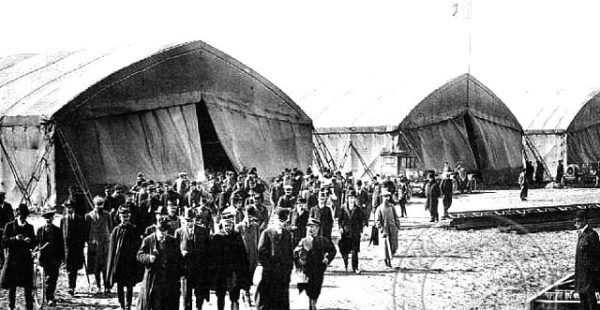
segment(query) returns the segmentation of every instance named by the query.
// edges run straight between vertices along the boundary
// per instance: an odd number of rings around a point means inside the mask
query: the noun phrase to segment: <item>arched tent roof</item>
[[[483,174],[486,183],[503,183],[514,182],[521,164],[521,140],[523,129],[514,115],[494,93],[470,74],[463,74],[446,83],[434,91],[413,108],[398,126],[398,133],[406,137],[426,168],[440,171],[446,161],[452,164],[462,161],[468,170],[476,170]],[[407,140],[399,138],[399,143]]]
[[[54,126],[64,137],[57,149],[51,152],[56,158],[57,167],[47,182],[72,182],[63,173],[65,168],[58,167],[68,155],[63,144],[68,144],[87,181],[96,185],[131,182],[137,172],[142,171],[156,180],[171,179],[178,171],[185,170],[194,177],[201,177],[207,158],[203,153],[212,145],[219,144],[235,169],[255,166],[262,176],[272,176],[286,167],[308,167],[312,159],[312,121],[287,95],[260,75],[231,57],[201,41],[161,46],[130,46],[92,50],[67,51],[45,54],[22,54],[0,58],[0,126],[2,140],[8,147],[21,177],[27,179],[42,154],[47,126]],[[3,190],[15,192],[15,183],[4,160],[0,177]]]
[[[200,64],[207,64],[209,60],[216,60],[219,66],[211,64],[195,77],[193,73],[176,78],[183,80],[198,77],[205,77],[220,66],[229,68],[230,73],[252,78],[253,90],[233,89],[235,91],[246,91],[245,99],[249,101],[259,101],[267,96],[276,96],[278,100],[261,101],[262,105],[247,108],[256,113],[274,113],[300,123],[311,123],[310,118],[286,95],[278,88],[254,71],[222,52],[201,41],[194,41],[189,43],[160,46],[130,46],[100,50],[90,50],[68,51],[42,55],[30,54],[21,54],[0,58],[0,116],[38,116],[44,118],[49,118],[62,109],[64,114],[80,108],[84,109],[89,113],[115,113],[82,106],[110,88],[160,64],[191,55],[197,55]],[[202,92],[206,94],[217,93],[232,93],[232,84],[219,84],[215,82],[233,82],[235,77],[227,81],[212,81],[212,85],[205,82]],[[184,71],[173,70],[173,77],[180,72],[199,72],[198,68],[176,68]],[[136,106],[121,106],[119,113],[135,111]],[[130,99],[130,94],[121,94],[127,97],[126,101],[143,100],[144,94],[135,94],[137,98]],[[171,92],[192,90],[182,87]],[[158,85],[164,87],[178,87],[172,83],[168,85]]]

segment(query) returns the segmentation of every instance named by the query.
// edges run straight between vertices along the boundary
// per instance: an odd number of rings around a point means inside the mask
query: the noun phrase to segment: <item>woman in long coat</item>
[[[383,189],[381,194],[383,201],[381,205],[377,208],[375,216],[375,224],[379,231],[379,245],[381,248],[381,253],[387,267],[391,267],[391,260],[398,247],[398,240],[397,235],[400,224],[395,212],[394,205],[389,202],[391,195],[386,189]]]
[[[20,204],[17,210],[18,218],[13,221],[6,224],[2,238],[3,247],[7,252],[0,276],[0,286],[5,289],[9,289],[9,309],[15,309],[16,287],[23,287],[25,292],[26,310],[33,310],[33,298],[32,294],[33,278],[33,260],[31,250],[36,246],[36,240],[33,226],[25,221],[29,213],[27,205]]]
[[[348,205],[342,209],[338,222],[341,234],[341,238],[338,245],[344,262],[345,269],[347,270],[348,262],[348,255],[351,251],[352,257],[352,268],[355,273],[360,273],[358,266],[358,254],[360,251],[360,244],[363,227],[367,226],[367,221],[363,212],[362,208],[357,205],[357,193],[352,189],[348,194]]]

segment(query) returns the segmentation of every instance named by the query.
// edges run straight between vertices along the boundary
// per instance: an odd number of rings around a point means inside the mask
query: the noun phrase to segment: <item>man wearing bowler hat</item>
[[[597,299],[595,293],[599,291],[600,287],[600,242],[598,234],[589,226],[587,215],[585,211],[577,211],[575,222],[575,227],[579,230],[578,235],[578,240],[576,248],[575,265],[575,284],[574,291],[579,293],[581,303],[583,310],[594,310],[598,309],[597,304]]]
[[[83,216],[75,212],[74,206],[70,200],[67,200],[62,204],[65,209],[65,213],[60,223],[60,228],[62,233],[62,237],[64,249],[64,260],[68,278],[68,293],[73,297],[75,293],[76,283],[78,270],[82,269],[85,260],[84,255],[84,247],[87,236],[87,229],[85,220]]]
[[[45,276],[45,285],[46,289],[45,296],[48,306],[55,306],[55,300],[54,295],[59,274],[59,268],[62,262],[64,254],[61,230],[52,223],[56,212],[54,208],[47,206],[42,209],[42,215],[46,222],[45,224],[37,229],[36,233],[39,250],[38,262],[40,266],[44,268]]]
[[[131,308],[133,293],[133,288],[141,279],[141,269],[136,259],[137,252],[140,246],[140,241],[138,228],[131,222],[131,209],[126,205],[122,205],[118,210],[120,224],[113,229],[111,233],[109,246],[106,275],[107,274],[106,288],[111,289],[114,283],[117,283],[117,288],[118,300],[122,310],[130,310]]]
[[[17,209],[17,218],[13,221],[6,224],[4,230],[4,234],[2,238],[2,242],[5,246],[7,253],[0,275],[0,286],[4,289],[9,289],[9,309],[15,310],[16,287],[23,287],[27,310],[33,310],[33,298],[32,294],[33,280],[33,259],[30,251],[35,248],[37,239],[35,237],[33,226],[26,221],[29,214],[29,210],[27,204],[20,204]]]

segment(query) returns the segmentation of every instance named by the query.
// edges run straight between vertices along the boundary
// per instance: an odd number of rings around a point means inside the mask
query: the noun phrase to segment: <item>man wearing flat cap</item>
[[[110,238],[106,275],[107,274],[106,286],[111,289],[114,283],[117,283],[117,288],[118,300],[122,310],[130,310],[131,308],[133,293],[133,288],[137,283],[141,281],[141,268],[136,258],[141,242],[139,235],[138,229],[131,221],[131,211],[128,206],[122,205],[118,210],[120,224],[113,229]]]
[[[17,209],[17,218],[13,221],[6,224],[2,238],[2,242],[5,246],[6,256],[4,264],[0,273],[0,286],[4,289],[8,289],[9,309],[15,310],[16,287],[23,287],[26,306],[26,310],[33,310],[33,298],[32,294],[33,280],[33,260],[31,252],[36,246],[37,240],[35,237],[33,226],[26,221],[29,214],[29,210],[27,204],[20,204]]]
[[[301,240],[294,250],[294,257],[297,268],[301,269],[308,281],[304,283],[296,283],[300,292],[305,290],[309,300],[309,310],[317,310],[316,304],[321,292],[324,278],[324,274],[327,267],[335,257],[337,252],[335,247],[331,240],[318,234],[320,223],[318,219],[310,218],[307,224],[307,236]]]
[[[42,216],[45,220],[45,224],[36,230],[37,243],[39,247],[39,251],[38,262],[39,266],[44,268],[45,276],[45,296],[48,306],[56,305],[54,295],[59,274],[59,268],[62,262],[64,255],[63,243],[61,230],[52,223],[56,212],[54,208],[49,206],[47,206],[42,209]]]
[[[87,235],[87,226],[83,215],[76,213],[74,206],[69,199],[63,203],[65,213],[60,223],[60,227],[62,234],[62,238],[64,245],[64,260],[68,278],[68,293],[72,296],[74,296],[76,287],[77,273],[83,266],[85,260],[84,255],[84,248]]]
[[[576,248],[575,265],[575,284],[574,291],[579,293],[581,303],[583,310],[594,310],[598,309],[597,304],[597,299],[595,293],[600,290],[600,242],[598,234],[589,226],[587,215],[585,211],[578,211],[576,215],[575,226],[578,230],[578,240]]]
[[[101,278],[104,285],[104,294],[107,295],[110,290],[106,282],[106,266],[108,254],[108,250],[112,228],[112,221],[109,214],[103,209],[104,199],[99,196],[93,198],[94,209],[85,215],[85,219],[88,231],[88,237],[87,241],[88,245],[87,254],[87,270],[88,274],[94,274],[98,293],[102,293]]]

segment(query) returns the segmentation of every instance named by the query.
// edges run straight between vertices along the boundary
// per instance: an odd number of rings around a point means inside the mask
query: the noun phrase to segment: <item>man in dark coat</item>
[[[543,162],[541,161],[537,161],[536,167],[535,170],[535,182],[540,186],[543,184],[544,180],[544,171],[545,171]]]
[[[598,309],[597,304],[596,292],[600,291],[600,241],[598,235],[588,224],[587,214],[583,211],[579,211],[576,216],[575,222],[575,226],[579,231],[575,260],[575,284],[574,291],[579,293],[581,303],[584,310],[594,310]]]
[[[304,289],[309,299],[309,310],[317,310],[316,304],[321,292],[325,271],[327,267],[335,257],[337,252],[331,240],[325,237],[318,235],[320,221],[310,218],[308,224],[307,236],[302,239],[294,251],[294,258],[297,264],[308,279],[307,283],[298,283],[298,288],[301,293]]]
[[[178,309],[180,293],[180,277],[182,273],[182,260],[178,243],[176,239],[167,233],[168,228],[165,216],[159,220],[157,229],[151,234],[143,239],[142,244],[137,254],[137,261],[145,266],[145,271],[138,299],[137,310],[169,310]]]
[[[360,251],[360,244],[363,227],[368,226],[368,223],[363,212],[358,204],[356,192],[353,190],[348,193],[347,197],[348,201],[347,205],[343,208],[338,221],[341,238],[338,245],[344,262],[345,269],[347,270],[348,264],[348,255],[351,251],[352,257],[352,269],[356,274],[360,274],[360,270],[358,268],[358,254]]]
[[[14,215],[14,211],[11,204],[5,201],[5,198],[6,194],[4,191],[0,191],[0,238],[1,238],[3,230],[6,224],[6,223],[14,221],[15,217]],[[0,255],[0,265],[1,265],[4,259],[4,255]],[[0,252],[2,249],[2,245],[0,245]]]
[[[330,240],[334,222],[332,209],[327,205],[328,199],[328,188],[322,188],[319,197],[319,205],[311,209],[309,214],[309,218],[313,218],[319,220],[320,224],[320,234]]]
[[[120,224],[112,230],[110,238],[107,266],[107,274],[106,285],[110,290],[115,282],[117,287],[118,300],[122,310],[130,310],[131,308],[133,293],[133,287],[141,280],[139,276],[141,274],[139,265],[136,258],[138,250],[140,246],[139,230],[135,225],[131,223],[131,209],[123,204],[118,210]]]
[[[33,280],[33,259],[30,251],[35,248],[37,239],[35,237],[33,226],[26,221],[29,214],[29,210],[26,204],[19,204],[17,211],[17,218],[13,221],[6,224],[4,230],[4,234],[2,238],[3,247],[7,252],[6,258],[0,274],[0,286],[4,289],[9,289],[9,309],[15,310],[16,288],[23,286],[27,310],[33,310],[33,298],[32,294]]]
[[[289,184],[285,184],[287,185],[284,185],[284,195],[280,197],[277,203],[277,207],[284,208],[285,208],[291,211],[295,207],[296,201],[296,197],[292,195],[293,191],[293,185]]]
[[[209,230],[210,235],[214,233],[215,227],[212,209],[210,207],[207,200],[202,198],[199,206],[194,209],[194,214],[196,218],[195,224],[199,226]]]
[[[158,207],[162,205],[160,198],[157,192],[156,186],[150,185],[148,188],[149,192],[148,197],[142,200],[139,206],[138,211],[140,230],[143,231],[147,227],[153,225],[155,222],[155,213]]]
[[[555,182],[559,184],[562,184],[562,180],[564,175],[564,171],[563,160],[559,160],[558,162],[557,171],[556,175]]]
[[[223,310],[225,303],[225,296],[228,292],[231,303],[231,310],[239,310],[239,304],[240,290],[248,284],[251,280],[248,274],[249,267],[245,247],[241,235],[234,231],[234,213],[227,212],[222,214],[222,218],[220,222],[221,231],[214,235],[211,244],[211,261],[214,267],[212,268],[214,277],[213,288],[217,296],[217,310]]]
[[[428,178],[428,182],[425,188],[426,199],[425,206],[426,210],[430,211],[431,218],[430,222],[434,222],[439,221],[438,200],[441,195],[440,187],[435,178],[434,174],[429,174]]]
[[[45,278],[45,296],[48,306],[55,306],[55,300],[54,295],[59,274],[59,268],[62,262],[64,255],[63,243],[61,231],[59,228],[52,224],[55,213],[55,209],[48,207],[44,207],[42,211],[42,215],[46,222],[44,226],[39,227],[36,232],[37,242],[39,246],[39,251],[38,262],[39,266],[44,268]]]
[[[84,247],[87,235],[87,229],[85,220],[83,216],[76,213],[73,205],[69,199],[62,204],[65,208],[65,214],[61,220],[60,227],[62,234],[62,238],[64,245],[64,260],[66,269],[68,276],[68,283],[69,287],[68,292],[72,297],[75,292],[77,276],[78,270],[82,269],[85,260],[84,255]]]
[[[285,227],[289,214],[289,210],[282,208],[277,208],[276,213],[277,221],[268,227],[261,235],[258,247],[258,258],[261,265],[263,266],[261,280],[257,287],[256,300],[258,310],[289,310],[289,286],[292,268],[293,268],[293,252],[292,237],[290,232]]]
[[[452,204],[453,192],[453,184],[452,173],[447,173],[445,178],[442,181],[440,185],[441,193],[443,196],[442,203],[443,201],[444,212],[443,219],[447,219],[448,217],[448,210]]]
[[[178,243],[183,259],[183,275],[181,281],[182,287],[181,292],[184,302],[185,310],[192,310],[192,292],[195,293],[197,310],[201,310],[203,305],[204,300],[209,300],[209,291],[210,287],[209,274],[210,260],[209,262],[210,230],[206,227],[196,225],[195,215],[192,209],[189,209],[184,212],[185,226],[176,230],[175,237]]]

